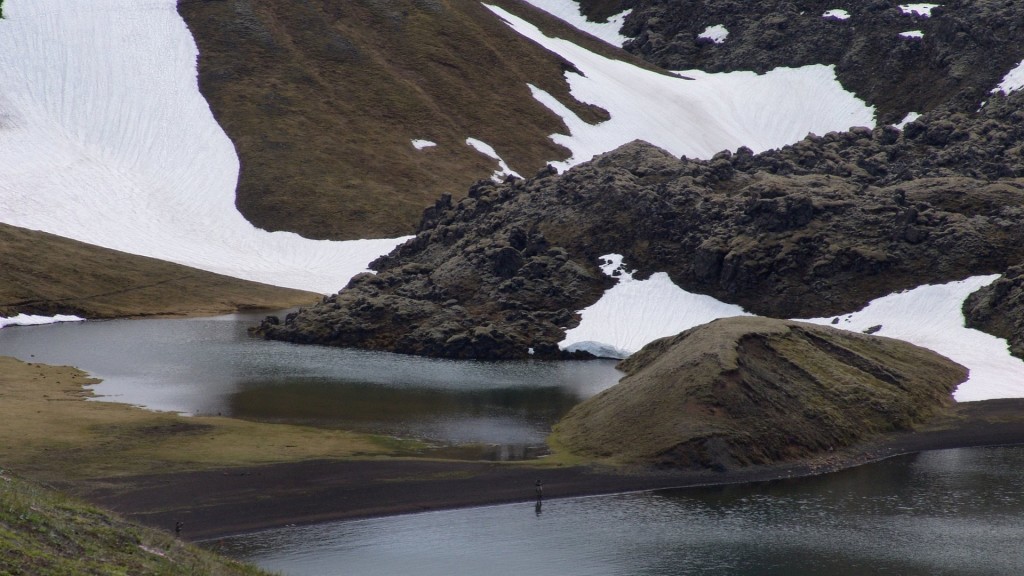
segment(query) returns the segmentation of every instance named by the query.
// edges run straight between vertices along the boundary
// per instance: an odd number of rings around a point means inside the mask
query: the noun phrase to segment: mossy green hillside
[[[673,468],[707,468],[722,469],[794,461],[846,447],[893,432],[907,431],[949,412],[953,404],[951,391],[968,376],[964,368],[941,356],[902,341],[842,331],[829,327],[756,317],[722,319],[652,343],[619,365],[628,374],[620,383],[574,408],[555,428],[552,445],[575,455],[626,463],[644,463]]]
[[[0,471],[0,574],[41,576],[146,574],[151,575],[203,575],[216,576],[269,574],[263,571],[185,543],[173,535],[133,524],[111,513]]]

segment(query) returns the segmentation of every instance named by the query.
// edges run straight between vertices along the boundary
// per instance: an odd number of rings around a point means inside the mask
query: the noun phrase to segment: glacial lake
[[[93,388],[102,399],[191,415],[222,415],[271,422],[286,422],[426,439],[442,445],[486,445],[493,458],[520,458],[533,448],[542,445],[551,425],[577,403],[616,383],[622,375],[611,360],[562,362],[540,361],[498,362],[450,361],[384,353],[272,342],[250,337],[246,331],[266,314],[225,315],[211,318],[95,321],[0,329],[0,353],[27,361],[76,366],[104,381]]]
[[[534,576],[665,575],[1024,575],[1024,447],[931,451],[819,477],[757,484],[544,501],[540,510],[532,503],[486,507],[276,529],[204,543],[209,547],[287,575],[419,576],[440,575]],[[0,329],[0,353],[29,361],[78,366],[105,380],[95,391],[118,401],[189,414],[222,414],[268,421],[286,421],[428,438],[443,444],[486,444],[494,449],[481,457],[518,458],[542,443],[551,424],[573,405],[611,385],[620,377],[612,362],[453,362],[388,354],[292,345],[249,338],[245,330],[263,315],[236,315],[202,319],[111,321]]]
[[[439,576],[462,575],[511,576],[796,576],[949,575],[1010,576],[1024,573],[1024,447],[943,450],[910,455],[824,476],[754,484],[544,501],[540,510],[532,503],[486,507],[276,529],[205,543],[209,547],[289,576]]]

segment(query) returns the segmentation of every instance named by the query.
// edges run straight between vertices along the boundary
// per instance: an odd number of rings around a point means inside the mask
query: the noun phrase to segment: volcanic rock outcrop
[[[953,404],[951,391],[968,376],[965,368],[929,351],[898,340],[852,333],[821,326],[753,317],[741,317],[719,320],[652,343],[619,365],[628,374],[615,386],[577,406],[554,427],[553,444],[574,454],[621,463],[653,464],[660,467],[724,469],[789,461],[844,447],[892,431],[909,430]]]
[[[971,295],[965,302],[963,309],[967,326],[989,333],[1008,340],[1011,354],[1024,359],[1024,265],[1011,267],[1001,278]]]
[[[709,161],[676,158],[648,144],[635,142],[560,175],[546,169],[530,180],[480,181],[458,203],[445,196],[425,212],[417,236],[371,265],[379,273],[356,277],[338,294],[283,320],[269,319],[256,330],[267,338],[458,358],[557,357],[565,329],[577,323],[575,312],[593,303],[612,281],[597,268],[599,256],[618,252],[639,277],[664,270],[679,287],[737,304],[759,315],[784,318],[829,316],[858,309],[874,298],[923,284],[951,281],[977,274],[1000,273],[1024,260],[1024,158],[1018,153],[1024,138],[1020,93],[996,97],[977,114],[931,114],[899,130],[889,127],[812,136],[794,145],[754,156],[748,149],[721,153]]]
[[[633,8],[621,31],[632,39],[624,48],[669,70],[699,69],[713,72],[743,70],[762,72],[781,66],[792,67],[813,64],[833,64],[842,85],[878,108],[881,122],[896,122],[909,112],[923,113],[944,106],[963,111],[974,110],[1004,75],[1024,58],[1024,27],[1020,26],[1024,5],[1019,1],[1004,2],[952,0],[932,8],[900,8],[913,3],[878,0],[778,0],[752,3],[729,0],[686,0],[667,2],[656,0],[581,0],[582,7],[596,17],[608,16],[609,9]],[[700,35],[710,26],[723,26],[729,35],[720,43]]]

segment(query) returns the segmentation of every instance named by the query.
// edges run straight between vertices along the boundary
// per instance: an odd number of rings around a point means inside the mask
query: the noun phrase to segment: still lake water
[[[720,576],[1015,575],[1024,574],[1024,448],[978,448],[927,452],[819,477],[756,484],[546,501],[539,513],[533,504],[507,505],[277,529],[207,543],[208,547],[290,576],[435,576],[462,575],[511,576],[664,576],[703,575]]]
[[[35,362],[76,366],[104,381],[93,389],[105,399],[193,415],[223,415],[264,421],[297,423],[420,438],[447,444],[481,443],[498,447],[498,454],[522,454],[524,447],[542,444],[551,424],[579,402],[616,383],[622,374],[614,369],[615,361],[557,362],[542,361],[488,362],[437,360],[377,352],[297,345],[250,338],[245,330],[264,316],[240,314],[200,319],[120,320],[6,328],[0,331],[0,354]]]
[[[546,501],[538,512],[533,504],[499,506],[277,529],[208,543],[210,547],[288,575],[418,576],[441,575],[738,575],[837,576],[879,574],[910,575],[1024,575],[1024,447],[933,451],[820,477],[749,485]],[[377,353],[291,345],[248,338],[246,330],[259,316],[238,315],[204,319],[95,322],[0,329],[0,353],[29,361],[76,365],[105,380],[95,390],[120,401],[190,414],[222,414],[272,421],[288,421],[424,437],[445,443],[492,443],[515,455],[514,447],[541,443],[551,423],[576,403],[613,384],[620,377],[612,362],[451,362]]]

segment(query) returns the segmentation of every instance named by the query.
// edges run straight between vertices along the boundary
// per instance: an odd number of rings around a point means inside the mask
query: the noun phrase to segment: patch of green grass
[[[153,575],[261,575],[267,573],[254,567],[220,556],[183,542],[171,535],[130,523],[108,512],[0,471],[0,574],[41,576],[146,574]]]

